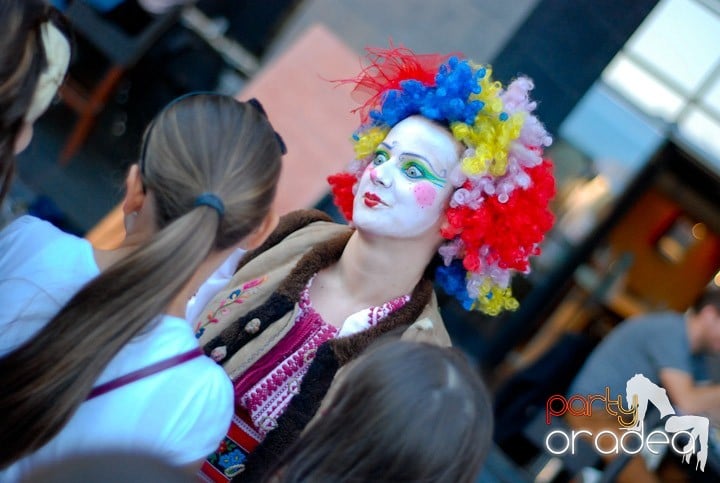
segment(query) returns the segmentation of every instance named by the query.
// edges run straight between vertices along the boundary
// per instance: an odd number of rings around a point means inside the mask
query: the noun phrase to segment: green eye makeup
[[[440,188],[444,187],[446,181],[438,177],[432,173],[422,164],[415,161],[407,161],[402,165],[402,170],[410,179],[419,179],[423,178],[428,180],[434,185]]]
[[[381,164],[386,161],[391,157],[389,155],[386,151],[382,150],[378,150],[375,152],[375,156],[373,160],[373,164],[377,165]]]

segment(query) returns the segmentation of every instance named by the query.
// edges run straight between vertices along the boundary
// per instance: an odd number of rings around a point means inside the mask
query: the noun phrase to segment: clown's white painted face
[[[458,162],[462,148],[449,131],[420,116],[412,116],[396,124],[377,149],[374,159],[367,167],[360,178],[353,206],[353,222],[358,228],[375,235],[399,238],[408,238],[420,235],[431,229],[437,231],[444,211],[454,188],[448,179],[452,170]]]

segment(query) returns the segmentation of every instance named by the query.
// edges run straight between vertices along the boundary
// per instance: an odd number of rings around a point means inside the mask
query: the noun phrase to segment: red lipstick
[[[372,208],[378,205],[379,204],[384,204],[381,198],[374,194],[369,192],[366,192],[363,196],[364,202],[368,207]]]

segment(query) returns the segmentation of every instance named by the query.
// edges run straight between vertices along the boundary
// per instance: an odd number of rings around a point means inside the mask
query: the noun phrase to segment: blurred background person
[[[702,293],[693,306],[684,313],[670,311],[649,313],[629,319],[619,325],[595,348],[570,386],[568,397],[575,395],[605,395],[608,387],[611,399],[622,398],[623,407],[628,409],[632,401],[626,401],[626,383],[638,373],[665,390],[674,410],[680,415],[692,415],[705,414],[717,419],[720,415],[720,384],[703,384],[697,381],[708,378],[704,356],[720,354],[720,289],[710,288]],[[624,434],[616,417],[605,411],[604,403],[597,401],[593,406],[592,416],[577,416],[567,413],[566,418],[573,428],[590,429],[594,435],[603,430],[611,430],[619,436]],[[647,469],[642,457],[638,456],[631,459],[618,477],[618,482],[660,481]],[[658,414],[654,409],[647,413],[657,419]],[[617,455],[612,454],[603,456],[608,460]],[[655,426],[646,426],[646,432],[650,432]]]
[[[0,205],[7,194],[15,169],[15,156],[28,146],[33,136],[33,124],[48,108],[65,76],[70,60],[70,45],[59,14],[43,0],[4,0],[0,5],[0,26],[4,34],[0,37]]]
[[[54,463],[42,466],[30,472],[22,481],[28,483],[36,482],[53,483],[95,483],[101,481],[105,483],[192,483],[198,481],[189,474],[156,457],[143,454],[131,453],[102,452],[93,454],[68,458]]]
[[[338,373],[339,383],[328,397],[313,421],[278,463],[279,471],[270,477],[268,481],[285,482],[322,481],[425,481],[455,483],[468,483],[476,481],[482,463],[489,448],[492,431],[492,412],[488,393],[478,375],[460,351],[421,343],[405,341],[380,342]]]

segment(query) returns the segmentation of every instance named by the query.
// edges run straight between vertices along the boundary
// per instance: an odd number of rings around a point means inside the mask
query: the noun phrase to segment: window
[[[626,44],[605,70],[602,77],[603,82],[650,117],[663,120],[671,131],[675,125],[679,135],[706,153],[708,163],[720,173],[720,0],[661,0]]]

